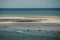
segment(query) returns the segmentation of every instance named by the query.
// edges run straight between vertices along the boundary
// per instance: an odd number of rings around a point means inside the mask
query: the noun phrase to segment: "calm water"
[[[25,8],[20,8],[12,9],[14,8],[8,9],[10,8],[6,9],[7,8],[3,9],[0,8],[0,16],[60,16],[60,9],[55,8],[57,9],[51,8],[52,9],[46,8],[48,9],[44,8],[46,9],[42,8],[43,9],[39,8],[40,9],[37,8],[33,9],[35,8],[30,8],[32,9],[28,8],[23,9]]]
[[[60,40],[60,36],[49,36],[37,35],[26,34],[17,32],[12,32],[4,31],[0,31],[1,32],[0,35],[0,40]]]

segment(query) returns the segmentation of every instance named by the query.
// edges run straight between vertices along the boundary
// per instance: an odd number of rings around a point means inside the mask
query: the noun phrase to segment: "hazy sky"
[[[60,0],[0,0],[0,8],[60,8]]]

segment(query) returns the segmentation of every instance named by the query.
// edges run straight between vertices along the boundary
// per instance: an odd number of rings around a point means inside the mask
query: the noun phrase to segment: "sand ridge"
[[[39,20],[36,22],[0,22],[0,24],[20,24],[31,23],[55,23],[60,24],[60,18],[51,18],[53,17],[49,18],[51,17],[47,18],[41,18],[43,17],[39,18],[35,18],[31,17],[33,18],[23,17],[0,17],[0,19],[24,19],[22,20],[26,19],[29,20],[27,19],[34,20]]]

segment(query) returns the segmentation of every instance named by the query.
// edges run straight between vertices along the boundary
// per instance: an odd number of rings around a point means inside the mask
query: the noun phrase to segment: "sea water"
[[[35,16],[33,17],[39,16],[37,17],[42,16],[58,16],[59,18],[60,14],[60,9],[58,8],[54,8],[56,9],[52,8],[51,9],[49,8],[0,8],[0,16],[21,16],[25,17],[23,16],[31,17]]]
[[[60,24],[15,24],[14,25],[12,24],[12,25],[0,25],[0,40],[60,40],[60,31],[58,29],[60,29]],[[18,9],[10,9],[9,7],[8,9],[5,8],[5,9],[2,9],[2,8],[0,9],[0,17],[3,17],[3,16],[23,16],[23,17],[41,17],[41,16],[45,16],[47,17],[50,16],[50,17],[53,17],[54,16],[54,17],[57,17],[60,18],[60,10],[59,9],[20,9],[19,7]],[[39,28],[49,28],[48,30],[45,29],[45,30],[41,30],[39,31]],[[55,31],[55,30],[51,31],[51,29],[57,29],[58,31]],[[29,31],[26,30],[29,29]],[[34,30],[31,30],[31,29],[34,29]],[[35,30],[36,28],[37,30]],[[30,28],[30,29],[29,28]]]

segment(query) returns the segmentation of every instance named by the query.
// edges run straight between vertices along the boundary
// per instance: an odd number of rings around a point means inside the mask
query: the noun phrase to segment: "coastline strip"
[[[50,22],[0,22],[0,25],[7,24],[5,25],[10,24],[31,24],[35,23],[36,24],[37,23],[38,24],[42,23],[40,24],[46,24],[44,23],[49,24],[60,24],[60,23],[56,22],[55,23],[53,22],[54,23]]]

